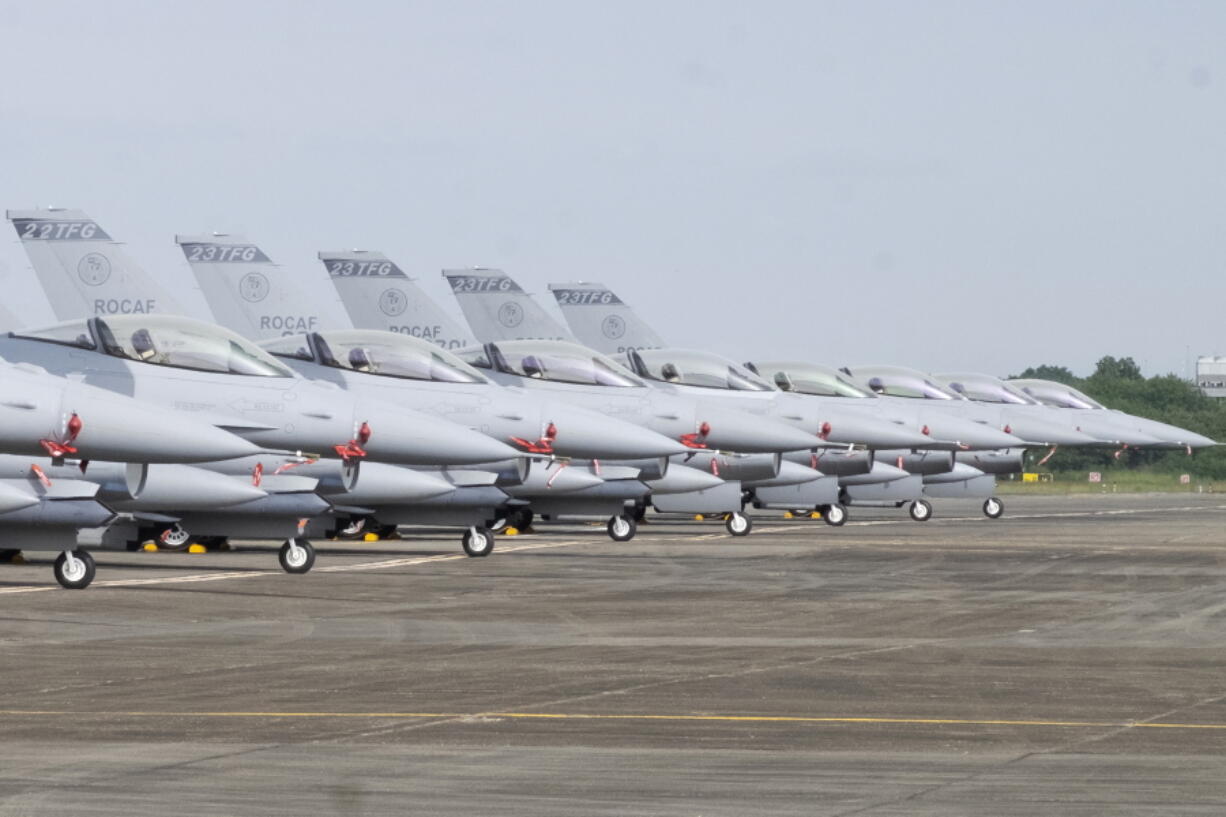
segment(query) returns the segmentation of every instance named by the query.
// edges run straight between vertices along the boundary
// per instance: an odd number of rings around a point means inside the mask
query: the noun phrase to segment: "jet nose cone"
[[[951,443],[963,448],[988,450],[993,449],[1020,447],[1025,445],[1024,441],[1014,436],[981,423],[952,417],[941,417],[927,419],[931,440],[947,443]]]
[[[414,411],[364,400],[357,410],[371,429],[371,436],[363,446],[371,461],[404,464],[436,465],[486,463],[515,458],[521,453],[506,444],[459,424]]]
[[[1122,421],[1108,412],[1087,410],[1076,412],[1075,423],[1078,430],[1091,435],[1102,441],[1115,445],[1123,444],[1135,447],[1159,447],[1163,445],[1163,440],[1150,434],[1144,433]]]
[[[878,418],[858,413],[845,411],[841,412],[828,412],[830,431],[825,436],[827,441],[833,443],[850,443],[861,444],[873,449],[901,449],[920,448],[931,444],[931,439],[902,425]]]
[[[260,447],[230,432],[196,420],[190,413],[171,411],[135,400],[113,400],[94,396],[88,403],[77,410],[82,427],[74,443],[82,458],[125,462],[162,463],[188,463],[230,459],[261,453]]]
[[[729,409],[701,406],[696,413],[700,420],[709,427],[704,443],[710,448],[741,453],[767,453],[793,451],[808,449],[821,444],[821,439],[805,431],[772,418]]]
[[[1139,425],[1139,430],[1144,433],[1176,446],[1198,448],[1216,445],[1216,442],[1200,434],[1169,424],[1143,418],[1137,418],[1142,421]]]
[[[1103,442],[1091,435],[1077,430],[1069,425],[1062,424],[1052,420],[1032,416],[1016,417],[1010,415],[1007,419],[1007,432],[1033,445],[1054,445],[1073,446],[1099,445]]]
[[[584,459],[639,459],[665,457],[684,452],[686,448],[680,441],[671,439],[650,429],[592,411],[552,401],[545,409],[545,414],[557,433],[553,441],[554,452],[560,455]]]

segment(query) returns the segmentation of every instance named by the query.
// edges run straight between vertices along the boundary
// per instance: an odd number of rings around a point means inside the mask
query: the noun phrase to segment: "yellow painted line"
[[[42,710],[0,710],[0,717],[80,717],[176,718],[357,719],[473,719],[641,721],[830,724],[874,725],[930,725],[1087,728],[1141,728],[1226,730],[1226,723],[1189,723],[1134,721],[1110,721],[977,719],[905,717],[802,716],[683,714],[612,714],[521,712],[300,712],[274,711],[164,711],[142,710],[120,711]]]

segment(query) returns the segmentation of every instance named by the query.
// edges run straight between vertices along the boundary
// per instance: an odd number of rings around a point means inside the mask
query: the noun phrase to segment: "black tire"
[[[983,512],[986,517],[990,519],[998,519],[1004,514],[1004,506],[1002,501],[998,498],[993,496],[985,500],[983,504]]]
[[[932,518],[933,512],[932,505],[924,499],[919,499],[912,502],[909,507],[909,514],[914,521],[919,522],[925,522]]]
[[[179,524],[161,530],[154,539],[159,549],[175,552],[188,550],[192,545],[197,543],[197,538]]]
[[[495,535],[489,528],[472,526],[464,532],[461,542],[464,552],[470,557],[486,557],[493,551],[495,542]]]
[[[728,514],[725,520],[726,531],[733,536],[743,536],[748,535],[751,531],[753,526],[752,519],[740,511]]]
[[[629,513],[636,523],[641,523],[645,519],[647,512],[647,503],[635,503]]]
[[[822,515],[824,520],[828,525],[836,527],[842,526],[846,523],[848,515],[846,507],[840,503],[836,503],[827,507]]]
[[[304,574],[310,571],[315,561],[316,556],[314,546],[306,539],[301,537],[285,541],[278,553],[278,561],[285,572],[293,574]]]
[[[76,549],[71,552],[73,563],[70,569],[68,565],[68,552],[61,552],[54,562],[53,573],[58,583],[66,589],[84,589],[92,583],[96,573],[96,565],[94,559],[87,551]]]
[[[629,541],[634,538],[637,530],[637,523],[631,514],[627,514],[610,517],[607,524],[607,529],[609,537],[614,541],[623,542]]]
[[[518,531],[522,533],[528,530],[531,526],[534,520],[535,516],[533,512],[530,508],[519,508],[512,512],[511,523]]]

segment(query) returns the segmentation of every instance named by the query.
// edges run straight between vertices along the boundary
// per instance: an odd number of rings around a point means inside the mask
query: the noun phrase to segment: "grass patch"
[[[1226,482],[1199,477],[1195,473],[1189,472],[1190,484],[1181,484],[1179,474],[1161,473],[1138,469],[1134,470],[1102,471],[1102,483],[1089,483],[1088,471],[1040,473],[1041,482],[1023,482],[1020,474],[997,478],[997,495],[1052,494],[1141,493],[1163,492],[1170,493],[1226,493]]]

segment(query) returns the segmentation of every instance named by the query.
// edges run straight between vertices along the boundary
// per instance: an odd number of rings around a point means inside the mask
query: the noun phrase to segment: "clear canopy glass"
[[[938,382],[960,395],[975,402],[1022,405],[1037,405],[1038,401],[1026,395],[1019,389],[997,378],[987,375],[971,373],[954,373],[933,375]]]
[[[963,399],[954,392],[939,385],[928,375],[922,372],[902,367],[871,366],[855,368],[851,374],[876,394],[913,399],[950,400]]]
[[[1071,386],[1053,381],[1034,379],[1015,379],[1007,382],[1033,399],[1045,405],[1061,408],[1088,409],[1106,409],[1103,405]]]
[[[492,366],[508,374],[547,381],[613,387],[640,387],[645,384],[631,372],[611,359],[580,345],[559,341],[530,340],[496,342],[493,346],[497,354]],[[478,350],[468,349],[461,352],[464,358],[477,365],[486,358],[483,350],[478,358],[471,355]]]
[[[117,315],[95,319],[98,343],[105,353],[139,362],[171,367],[249,376],[274,377],[294,377],[292,372],[257,345],[219,326],[182,317],[161,315]],[[87,321],[80,321],[83,331],[87,326]]]
[[[43,341],[88,349],[97,349],[96,345],[85,319],[80,319],[41,328],[11,332],[11,336]]]
[[[753,364],[758,373],[764,378],[771,381],[781,390],[810,395],[855,398],[871,398],[875,396],[872,392],[856,384],[837,370],[815,364],[799,362],[779,362],[769,361]]]
[[[453,383],[485,383],[487,379],[465,362],[435,344],[404,334],[372,330],[337,330],[317,333],[316,338],[322,364],[348,370],[396,378]],[[293,336],[262,343],[263,347],[274,354],[303,359],[313,359],[305,336]]]
[[[773,391],[774,387],[746,368],[715,354],[689,350],[652,350],[642,349],[635,353],[644,366],[643,374],[650,379],[659,381],[699,387],[743,391]]]

